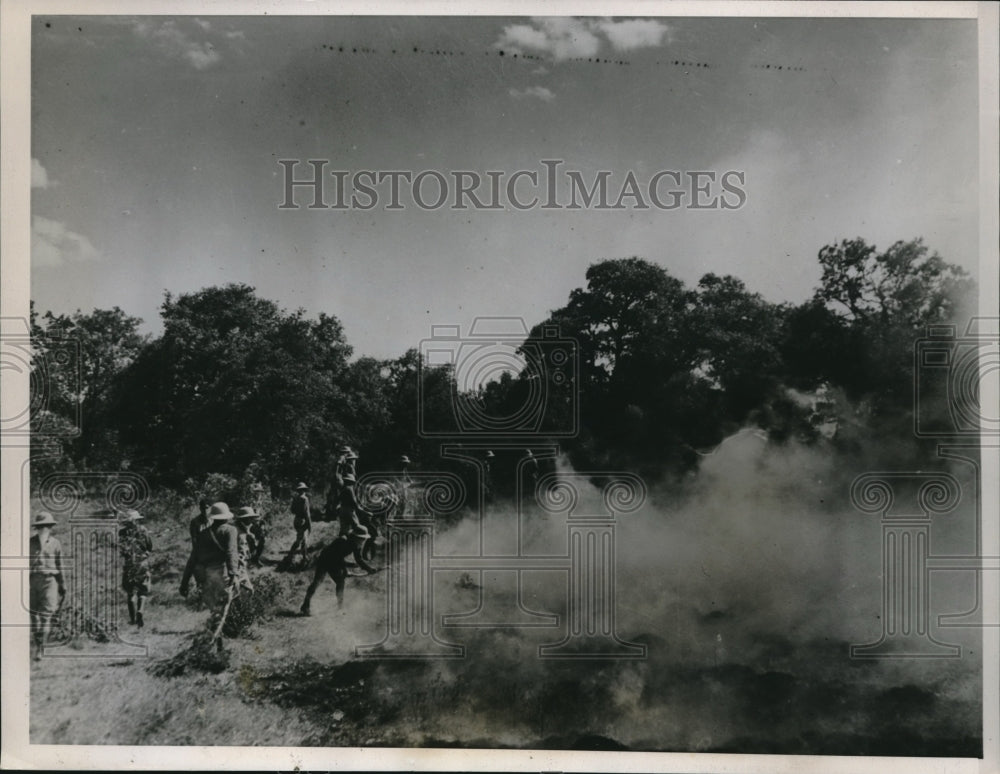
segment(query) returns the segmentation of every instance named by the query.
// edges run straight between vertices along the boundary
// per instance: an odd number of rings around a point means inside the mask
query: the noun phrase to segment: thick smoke
[[[934,630],[935,636],[963,646],[961,659],[851,659],[848,646],[878,640],[882,625],[881,532],[878,516],[859,512],[849,500],[850,482],[865,470],[863,463],[849,462],[829,444],[772,443],[759,431],[745,430],[702,459],[698,473],[675,485],[652,490],[640,511],[618,517],[616,525],[616,630],[623,640],[647,646],[645,660],[547,660],[538,658],[538,646],[560,640],[565,632],[568,578],[565,569],[521,571],[519,601],[516,572],[507,570],[444,570],[434,573],[434,627],[440,639],[465,646],[465,658],[404,664],[383,662],[370,679],[393,729],[387,743],[543,747],[589,747],[671,750],[726,750],[852,754],[974,754],[980,732],[980,655],[976,628]],[[563,556],[567,550],[566,518],[531,503],[519,509],[508,502],[435,531],[436,556],[516,555]],[[965,488],[959,508],[932,525],[934,544],[954,553],[974,549],[974,493],[969,466],[937,460],[933,470],[951,470]],[[330,652],[376,638],[386,615],[383,594],[352,594],[348,611],[335,618]],[[972,573],[933,573],[931,614],[961,612],[975,605]],[[603,506],[599,491],[561,460],[556,470],[581,489],[576,513],[598,514]],[[481,628],[442,627],[442,617],[480,609]],[[500,621],[545,622],[526,611],[559,616],[560,626],[504,627],[488,625]]]

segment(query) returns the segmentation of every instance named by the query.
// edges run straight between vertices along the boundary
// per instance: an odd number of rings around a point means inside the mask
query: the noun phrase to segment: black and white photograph
[[[3,15],[2,535],[4,767],[277,768],[733,771],[879,771],[893,763],[909,771],[996,771],[1000,557],[997,516],[1000,361],[997,297],[997,7],[985,4],[765,3],[441,6],[77,3],[13,0]]]

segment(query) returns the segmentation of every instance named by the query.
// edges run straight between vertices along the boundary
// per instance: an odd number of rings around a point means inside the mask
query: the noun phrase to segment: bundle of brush
[[[226,636],[232,638],[247,636],[254,624],[267,618],[273,611],[276,600],[281,590],[281,586],[274,577],[263,575],[254,580],[253,590],[241,589],[239,594],[233,598],[221,632]]]
[[[158,677],[177,677],[189,671],[206,672],[216,674],[224,671],[229,667],[230,661],[229,651],[218,649],[216,639],[211,632],[205,630],[194,635],[189,646],[174,656],[167,659],[157,660],[149,665],[148,671]]]

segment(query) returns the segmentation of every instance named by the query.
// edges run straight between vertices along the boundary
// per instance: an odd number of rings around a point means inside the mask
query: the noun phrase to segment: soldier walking
[[[254,566],[260,567],[262,563],[262,556],[264,549],[267,532],[264,523],[264,516],[263,507],[264,503],[265,487],[258,482],[252,487],[253,497],[253,507],[257,515],[256,519],[251,520],[248,527],[250,547],[250,563]]]
[[[352,553],[357,565],[370,574],[377,572],[377,568],[371,565],[366,561],[363,553],[367,543],[373,539],[370,532],[362,521],[374,525],[372,514],[366,510],[358,503],[355,491],[356,480],[354,474],[348,473],[344,475],[344,486],[340,493],[338,500],[337,512],[340,525],[340,537],[349,537],[353,535],[356,540],[352,544]]]
[[[149,558],[152,548],[152,540],[147,530],[139,522],[144,518],[137,510],[127,510],[123,516],[124,522],[118,533],[118,545],[123,561],[122,588],[126,593],[129,618],[130,623],[140,628],[144,627],[143,612],[145,600],[150,595],[151,583],[151,573]]]
[[[66,594],[62,568],[61,542],[50,533],[56,522],[51,513],[43,511],[37,513],[31,525],[37,532],[29,541],[29,573],[30,595],[29,605],[32,637],[32,660],[40,660],[51,629],[52,618],[56,615],[63,603]]]
[[[307,493],[309,488],[304,482],[299,482],[289,508],[293,515],[293,523],[296,533],[296,539],[280,565],[284,568],[290,568],[296,551],[301,550],[301,563],[304,568],[308,562],[308,541],[312,525],[310,503]]]
[[[235,584],[239,569],[238,534],[232,523],[232,514],[225,502],[217,502],[210,507],[208,514],[210,526],[201,532],[190,556],[181,581],[180,592],[183,597],[188,596],[190,579],[194,577],[202,588],[203,598],[210,611],[208,628],[216,637],[218,650],[222,651],[221,629],[230,602],[238,591]]]

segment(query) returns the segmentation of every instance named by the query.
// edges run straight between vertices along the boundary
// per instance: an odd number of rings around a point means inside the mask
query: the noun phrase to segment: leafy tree
[[[67,427],[80,420],[79,432],[65,450],[78,467],[85,469],[97,467],[117,469],[122,461],[122,454],[108,414],[108,401],[117,378],[136,358],[148,339],[138,331],[143,320],[128,315],[117,306],[109,310],[96,309],[87,315],[78,310],[71,315],[46,313],[39,319],[32,308],[33,347],[36,361],[44,360],[44,388],[47,393],[47,407]]]
[[[349,411],[345,388],[350,351],[338,319],[321,313],[318,320],[307,320],[301,310],[287,314],[272,302],[257,297],[253,287],[233,283],[174,298],[168,293],[162,306],[165,333],[145,349],[121,382],[116,401],[123,435],[141,450],[143,464],[175,483],[210,472],[239,476],[250,464],[257,463],[276,484],[304,478],[315,484],[329,476],[336,447],[346,439]]]
[[[766,301],[758,294],[749,292],[741,280],[729,275],[722,277],[710,273],[703,276],[699,282],[693,313],[693,334],[698,346],[700,361],[697,368],[724,393],[728,417],[737,422],[742,421],[749,411],[765,404],[778,388],[782,377],[783,365],[779,348],[786,309]]]
[[[962,268],[944,261],[937,252],[930,254],[920,238],[906,242],[898,241],[882,254],[859,237],[821,248],[818,258],[823,271],[820,285],[814,296],[850,324],[878,324],[884,326],[904,326],[916,329],[931,324],[954,319],[957,304],[973,288],[973,282]]]
[[[882,253],[859,237],[821,248],[818,258],[822,271],[820,284],[811,300],[790,311],[781,349],[789,381],[809,389],[824,383],[843,388],[849,400],[862,411],[882,429],[892,424],[894,433],[909,433],[913,403],[913,346],[927,325],[954,322],[962,303],[969,298],[975,283],[962,268],[946,262],[935,252],[931,254],[921,239],[898,241]]]

